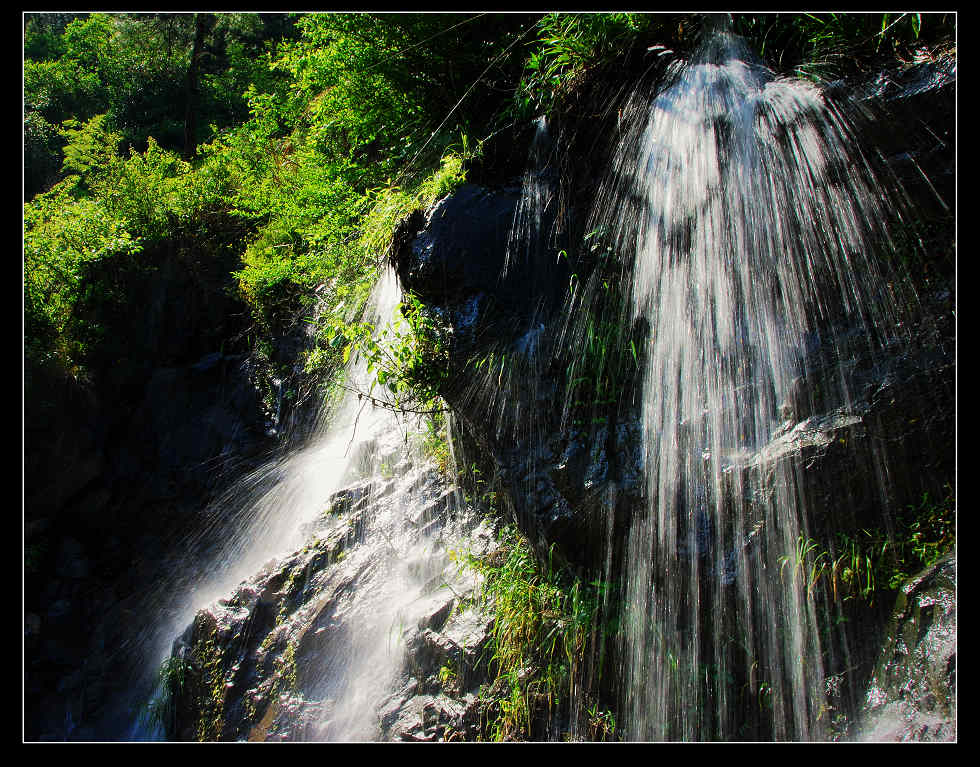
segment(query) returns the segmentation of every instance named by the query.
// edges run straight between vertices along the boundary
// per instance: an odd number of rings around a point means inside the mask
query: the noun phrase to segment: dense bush
[[[189,153],[208,131],[241,122],[249,117],[244,94],[250,83],[269,90],[280,77],[268,67],[268,55],[278,41],[292,36],[290,17],[249,14],[52,14],[26,14],[25,19],[24,99],[25,105],[25,199],[30,199],[58,179],[58,155],[65,142],[58,140],[59,128],[66,119],[85,123],[97,114],[107,114],[107,126],[120,133],[123,148],[144,149],[150,135],[164,148]]]
[[[279,334],[316,315],[325,334],[309,357],[309,369],[337,369],[359,331],[360,313],[397,222],[416,208],[424,208],[461,181],[487,137],[518,128],[534,116],[568,98],[589,73],[630,65],[639,73],[672,47],[681,54],[695,44],[705,19],[691,14],[572,14],[514,15],[478,14],[26,14],[24,35],[25,239],[25,348],[29,366],[56,359],[62,368],[81,375],[88,349],[99,342],[98,298],[113,292],[89,265],[109,260],[138,269],[145,249],[174,238],[196,242],[194,258],[206,261],[229,248],[227,218],[237,218],[248,238],[239,239],[238,293],[254,326],[249,338]],[[919,57],[918,46],[950,36],[952,20],[945,14],[734,14],[729,21],[772,65],[807,76],[836,73],[885,49]],[[404,371],[378,364],[384,383],[404,394],[416,384],[431,398],[434,368],[404,350],[428,347],[430,361],[440,358],[432,343],[415,344],[411,321],[393,339],[400,358],[413,360]],[[629,350],[628,343],[605,343],[609,329],[585,328],[586,339],[603,360],[607,349]]]
[[[206,260],[227,243],[215,243],[208,223],[215,214],[236,216],[254,233],[240,253],[239,292],[257,326],[252,338],[281,332],[308,315],[314,294],[343,321],[356,322],[396,221],[416,207],[428,205],[462,179],[467,125],[480,123],[507,96],[486,86],[487,77],[501,78],[508,62],[502,56],[525,31],[525,19],[483,15],[461,17],[328,14],[291,18],[248,15],[91,15],[53,21],[46,16],[28,16],[25,35],[25,129],[28,201],[25,205],[25,285],[26,349],[30,363],[57,356],[66,369],[80,369],[95,338],[77,317],[83,295],[106,291],[86,264],[107,258],[136,257],[141,250],[167,239],[197,237],[197,257]],[[206,143],[187,142],[185,106],[198,112],[196,125],[208,124],[213,137]],[[472,102],[446,119],[464,95]],[[478,104],[493,101],[482,115]]]

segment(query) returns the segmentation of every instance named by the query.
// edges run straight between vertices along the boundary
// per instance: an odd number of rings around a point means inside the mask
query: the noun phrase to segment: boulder
[[[483,654],[490,619],[477,607],[469,607],[478,584],[451,562],[446,550],[484,551],[491,543],[490,529],[448,499],[444,481],[431,465],[416,466],[403,459],[396,477],[382,481],[372,477],[343,488],[324,501],[325,512],[304,527],[306,545],[292,554],[271,562],[227,597],[199,611],[192,623],[174,643],[170,664],[182,671],[168,683],[167,737],[179,740],[307,740],[444,739],[451,727],[461,728],[462,715],[487,671]],[[470,674],[456,693],[446,694],[443,668],[457,669],[455,678]]]
[[[863,741],[889,742],[926,741],[956,742],[957,737],[956,714],[956,669],[957,619],[956,558],[951,554],[909,580],[901,587],[888,627],[886,637],[864,703],[857,739]]]

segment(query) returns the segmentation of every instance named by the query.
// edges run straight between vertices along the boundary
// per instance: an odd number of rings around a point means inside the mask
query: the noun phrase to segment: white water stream
[[[629,109],[641,110],[636,132],[626,137],[599,200],[593,227],[608,233],[616,252],[635,255],[631,291],[634,318],[645,318],[649,328],[642,404],[649,508],[635,518],[628,542],[625,723],[629,738],[640,740],[734,739],[738,711],[752,701],[764,708],[770,737],[781,740],[818,739],[824,692],[821,645],[812,597],[798,579],[779,578],[781,557],[791,556],[808,528],[808,513],[790,468],[779,465],[769,487],[752,487],[737,465],[771,440],[782,419],[780,410],[794,380],[806,372],[801,365],[809,342],[839,321],[864,328],[868,348],[898,331],[898,316],[887,289],[892,283],[875,259],[876,249],[887,244],[891,201],[865,159],[844,115],[809,82],[776,78],[733,35],[717,31],[651,102],[638,92]],[[734,700],[733,683],[740,668],[752,669],[744,684],[752,694]],[[850,395],[842,388],[835,399],[846,407]]]
[[[192,621],[197,611],[214,606],[271,562],[303,547],[310,523],[322,517],[332,493],[362,474],[384,471],[380,465],[363,466],[365,452],[376,461],[383,455],[395,461],[406,437],[396,415],[355,393],[371,391],[366,362],[355,355],[346,370],[346,394],[328,418],[319,418],[317,429],[300,449],[293,450],[246,475],[212,504],[214,526],[221,529],[220,544],[191,561],[207,563],[203,569],[174,578],[179,586],[163,584],[161,588],[186,590],[164,622],[149,622],[143,638],[148,665],[156,669],[170,656],[172,642]],[[359,584],[342,633],[345,638],[325,658],[316,696],[324,702],[321,721],[307,723],[304,737],[319,740],[372,740],[378,736],[377,704],[389,690],[402,661],[400,629],[415,620],[422,588],[444,562],[432,549],[432,540],[407,526],[412,487],[396,495],[368,520],[363,545],[354,547],[344,567],[360,568]],[[378,280],[364,318],[381,330],[392,320],[401,295],[394,274],[388,271]],[[159,727],[142,716],[128,736],[133,740],[164,737]],[[187,541],[188,550],[197,552],[197,541]]]

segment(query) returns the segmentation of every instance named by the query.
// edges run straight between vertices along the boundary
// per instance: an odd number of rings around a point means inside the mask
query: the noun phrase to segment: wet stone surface
[[[270,563],[231,594],[201,611],[174,645],[173,656],[185,671],[181,683],[170,688],[175,713],[167,735],[176,740],[443,740],[470,727],[463,722],[487,673],[483,653],[491,621],[474,602],[478,583],[447,552],[463,550],[478,555],[494,547],[492,529],[458,504],[435,468],[404,461],[394,478],[361,480],[333,494],[320,517],[305,526],[306,546],[289,556]]]
[[[866,741],[955,741],[957,736],[956,719],[956,558],[949,556],[908,581],[900,591],[888,632],[888,639],[883,648],[865,702],[859,738]]]

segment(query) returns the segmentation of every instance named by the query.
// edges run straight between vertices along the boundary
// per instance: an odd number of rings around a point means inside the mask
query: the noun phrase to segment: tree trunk
[[[195,14],[195,34],[190,63],[187,74],[186,89],[186,104],[184,128],[184,157],[189,160],[193,155],[196,148],[198,77],[206,37],[216,21],[212,14]]]

